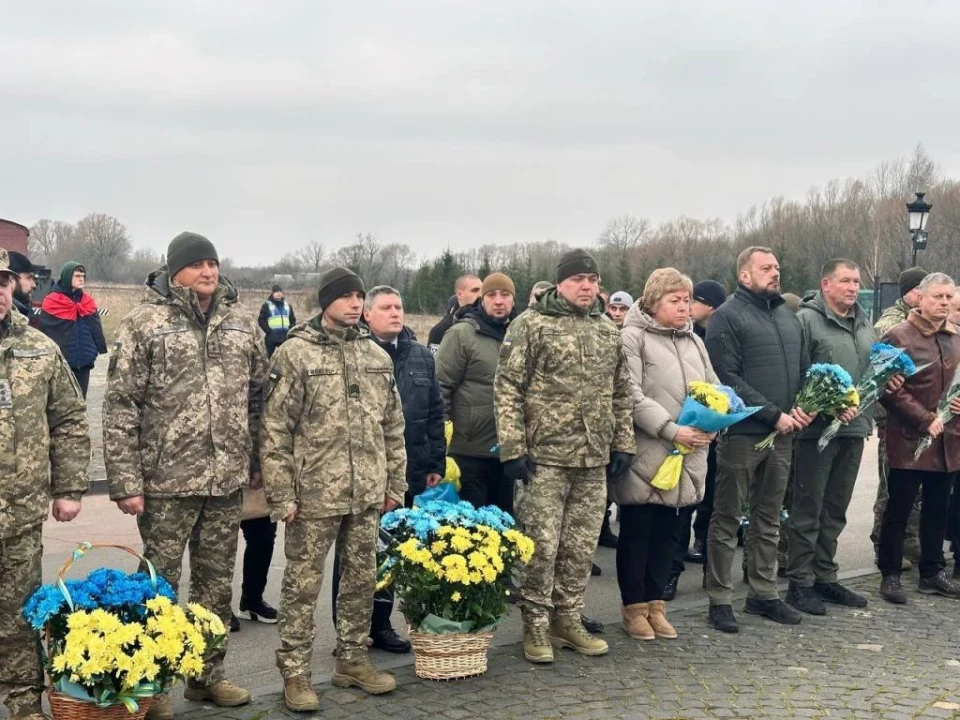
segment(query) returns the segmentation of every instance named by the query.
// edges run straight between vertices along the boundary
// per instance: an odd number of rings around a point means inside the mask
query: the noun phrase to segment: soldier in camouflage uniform
[[[511,324],[501,349],[501,355],[495,381],[495,405],[500,455],[508,477],[521,482],[516,501],[518,517],[537,546],[519,592],[524,628],[524,655],[529,662],[553,662],[553,645],[571,648],[585,655],[603,655],[609,650],[606,642],[589,634],[580,620],[584,592],[606,507],[606,478],[619,479],[629,467],[636,447],[633,431],[633,387],[623,355],[619,333],[598,300],[599,270],[595,259],[584,250],[572,250],[561,257],[557,273],[557,286],[546,291],[537,302]]]
[[[190,599],[211,609],[228,625],[231,615],[232,581],[237,549],[242,486],[260,487],[257,441],[263,386],[267,372],[264,338],[255,314],[239,303],[237,290],[219,274],[218,255],[210,240],[194,233],[181,233],[169,244],[167,266],[149,275],[141,304],[124,318],[117,330],[103,410],[104,453],[110,496],[124,513],[137,515],[144,554],[176,589],[180,578],[184,550],[189,542],[191,579]],[[223,668],[226,646],[206,663],[201,679],[189,681],[183,696],[228,707],[249,703],[250,693],[225,679]],[[149,717],[159,719],[173,717],[168,698],[153,704]]]
[[[80,499],[88,487],[86,470],[91,452],[85,406],[77,383],[57,345],[39,331],[29,327],[27,318],[13,309],[13,294],[18,275],[11,271],[8,252],[0,248],[0,463],[4,480],[0,489],[0,696],[5,695],[11,719],[42,720],[41,699],[43,677],[37,647],[37,635],[19,613],[25,598],[41,583],[42,527],[51,498],[53,517],[60,522],[70,521],[80,512]]]
[[[912,267],[902,272],[898,280],[901,299],[885,310],[874,326],[878,338],[882,337],[892,328],[906,321],[909,311],[918,305],[920,298],[919,284],[927,274],[925,270],[919,267]],[[876,551],[879,541],[881,523],[888,499],[888,478],[889,472],[885,433],[885,423],[886,411],[878,402],[875,406],[875,417],[879,441],[878,450],[878,464],[879,480],[876,500],[874,506],[874,523],[870,538]],[[918,493],[908,519],[904,547],[903,570],[912,569],[912,563],[919,560],[919,525],[921,497]]]
[[[365,293],[361,279],[349,270],[337,266],[323,275],[318,295],[322,313],[290,330],[287,341],[273,354],[261,431],[261,452],[266,493],[273,519],[286,522],[285,550],[287,563],[283,578],[279,625],[280,647],[275,655],[284,683],[284,701],[288,709],[302,712],[318,710],[319,699],[311,683],[310,662],[316,633],[314,616],[327,554],[335,540],[339,545],[342,571],[337,603],[338,659],[331,682],[338,687],[358,686],[370,694],[387,693],[396,687],[394,676],[377,670],[368,659],[366,641],[369,634],[376,578],[376,544],[380,514],[402,504],[407,487],[403,413],[390,357],[364,330],[358,329]]]

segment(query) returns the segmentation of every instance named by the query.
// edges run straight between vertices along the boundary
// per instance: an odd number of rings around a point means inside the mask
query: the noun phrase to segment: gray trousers
[[[708,534],[708,558],[707,589],[711,605],[731,604],[733,591],[732,569],[737,543],[737,533],[744,504],[749,504],[750,518],[744,551],[747,557],[748,597],[762,600],[777,598],[776,575],[777,551],[781,507],[789,477],[792,448],[792,437],[778,437],[773,447],[758,451],[753,447],[764,438],[759,435],[722,435],[718,442],[718,467],[715,503]]]
[[[817,449],[817,439],[798,441],[795,448],[792,509],[786,527],[788,538],[788,552],[787,575],[792,582],[803,587],[811,587],[814,583],[835,584],[839,567],[835,561],[839,537],[846,525],[846,515],[858,474],[864,446],[864,438],[839,438],[833,440],[822,453]]]

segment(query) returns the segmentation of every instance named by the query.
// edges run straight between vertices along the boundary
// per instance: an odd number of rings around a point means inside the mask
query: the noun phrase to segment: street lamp
[[[925,250],[927,246],[927,221],[932,205],[924,200],[925,193],[917,191],[915,201],[906,204],[909,216],[909,228],[912,238],[912,266],[917,266],[917,250]]]

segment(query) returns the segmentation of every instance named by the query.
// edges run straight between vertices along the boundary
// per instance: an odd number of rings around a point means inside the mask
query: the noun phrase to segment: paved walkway
[[[603,658],[584,658],[563,650],[553,666],[534,666],[524,661],[519,644],[491,650],[489,671],[485,676],[448,683],[416,679],[411,665],[396,670],[400,688],[392,694],[377,697],[331,687],[327,678],[314,678],[322,698],[321,719],[416,718],[482,719],[698,718],[947,718],[960,716],[960,635],[958,602],[911,593],[909,606],[891,606],[876,595],[877,577],[869,574],[850,583],[870,596],[870,606],[864,610],[832,608],[828,617],[806,617],[800,626],[786,627],[740,613],[741,633],[730,637],[707,627],[703,605],[670,614],[681,636],[675,641],[634,642],[618,627],[608,627],[605,634],[612,652]],[[280,694],[260,694],[250,706],[228,710],[178,701],[179,720],[200,720],[211,717],[250,720],[299,716],[284,710]]]

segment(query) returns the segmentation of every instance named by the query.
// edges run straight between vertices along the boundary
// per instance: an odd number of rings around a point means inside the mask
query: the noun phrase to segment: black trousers
[[[950,500],[951,491],[957,480],[958,473],[946,473],[890,468],[888,480],[889,498],[882,518],[878,554],[878,567],[884,575],[900,574],[907,520],[918,491],[922,492],[921,510],[919,531],[920,549],[919,573],[923,579],[937,575],[945,566],[943,547],[951,505]]]
[[[70,368],[80,387],[84,399],[86,399],[88,390],[91,367],[84,368]]]
[[[241,529],[246,545],[243,560],[242,596],[248,602],[257,603],[263,601],[263,593],[266,586],[269,568],[272,559],[277,529],[277,523],[271,521],[269,517],[247,519],[241,522]]]
[[[685,561],[686,553],[690,545],[691,535],[691,521],[694,537],[701,542],[705,551],[710,518],[712,514],[715,494],[717,465],[716,442],[709,445],[707,460],[707,473],[705,479],[704,497],[699,505],[685,507],[680,509],[680,517],[677,528],[676,551],[671,570],[672,574],[681,574],[685,568]],[[706,552],[704,551],[702,564],[706,565]]]
[[[620,532],[616,558],[617,576],[623,606],[662,599],[664,587],[668,581],[676,549],[677,526],[681,517],[676,508],[652,504],[620,505]]]
[[[502,465],[498,458],[481,458],[456,455],[453,456],[461,471],[461,484],[460,497],[476,507],[494,505],[513,516],[514,482],[504,475]]]

